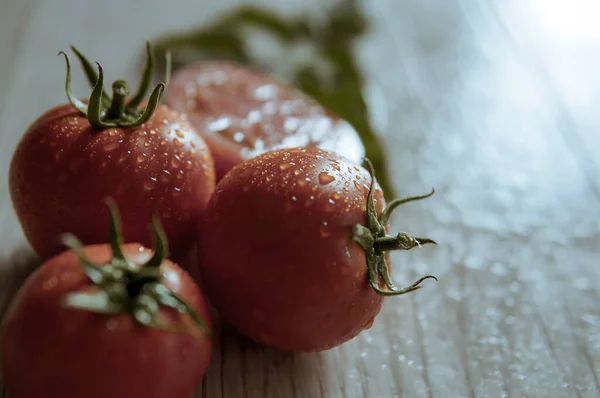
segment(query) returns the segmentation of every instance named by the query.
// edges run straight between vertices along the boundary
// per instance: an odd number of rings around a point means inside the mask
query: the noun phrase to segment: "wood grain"
[[[435,186],[437,193],[431,200],[408,205],[394,216],[393,228],[435,238],[441,245],[393,255],[395,279],[400,283],[431,272],[441,279],[410,296],[388,300],[373,327],[351,342],[324,353],[292,354],[260,348],[225,327],[216,345],[212,366],[196,396],[205,398],[422,397],[600,397],[600,190],[599,129],[600,83],[600,30],[583,26],[595,9],[560,1],[544,8],[535,0],[425,2],[418,0],[376,0],[364,4],[374,29],[356,48],[368,79],[373,116],[389,153],[397,190],[403,195],[419,194]],[[8,195],[6,173],[14,147],[30,122],[45,109],[65,101],[63,90],[64,64],[55,54],[73,43],[104,64],[108,79],[134,77],[144,40],[168,31],[191,27],[240,2],[229,1],[151,0],[141,10],[136,1],[21,0],[5,2],[0,17],[0,166],[4,171],[0,185],[0,308],[3,312],[22,280],[38,262],[23,238]],[[262,2],[285,12],[316,7],[316,1]],[[569,24],[569,15],[579,12],[583,22]],[[85,94],[80,74],[75,89]]]

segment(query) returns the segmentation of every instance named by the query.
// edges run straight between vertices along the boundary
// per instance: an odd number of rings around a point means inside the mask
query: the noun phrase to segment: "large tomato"
[[[217,185],[215,192],[208,205],[200,241],[199,267],[207,295],[222,317],[244,334],[257,341],[279,349],[309,351],[324,350],[340,344],[354,337],[372,324],[382,305],[383,296],[403,294],[417,289],[426,276],[407,288],[397,289],[390,279],[386,256],[388,250],[407,249],[434,241],[424,238],[414,238],[405,233],[392,236],[386,234],[390,213],[400,204],[424,198],[428,195],[393,201],[386,208],[382,193],[369,171],[336,154],[313,148],[294,148],[270,152],[244,162],[233,168]]]
[[[201,292],[188,274],[174,263],[165,259],[164,237],[155,221],[157,243],[154,251],[137,244],[122,244],[114,232],[112,244],[93,245],[82,248],[74,238],[70,238],[73,248],[47,261],[28,278],[17,294],[3,321],[0,337],[2,345],[1,360],[5,385],[12,398],[109,398],[191,398],[209,364],[211,349],[209,313]]]
[[[274,149],[301,146],[313,146],[336,152],[358,163],[364,154],[364,148],[356,131],[346,122],[333,115],[308,96],[260,73],[232,62],[220,61],[205,61],[184,68],[175,73],[166,95],[166,104],[189,115],[191,121],[206,140],[213,154],[218,180],[234,166],[244,160]]]
[[[88,105],[72,97],[69,89],[70,69],[67,57],[67,93],[71,103],[51,109],[34,122],[23,137],[15,151],[10,168],[10,192],[15,210],[28,240],[38,254],[46,259],[62,250],[57,238],[63,232],[73,232],[86,244],[106,242],[107,213],[102,201],[106,195],[113,197],[120,207],[126,226],[125,241],[150,245],[146,221],[153,212],[158,211],[175,255],[184,251],[194,242],[197,232],[197,221],[202,215],[208,200],[214,189],[215,178],[213,161],[205,142],[190,124],[185,115],[158,103],[164,84],[157,85],[144,109],[138,110],[150,78],[148,70],[137,94],[126,103],[127,88],[125,82],[118,81],[113,84],[114,95],[111,101],[102,91],[103,79],[101,67],[97,76],[85,58],[78,53],[91,79],[96,83]]]

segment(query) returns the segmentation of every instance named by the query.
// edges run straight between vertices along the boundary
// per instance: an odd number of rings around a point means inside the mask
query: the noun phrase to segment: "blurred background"
[[[359,90],[365,102],[369,128],[383,148],[391,185],[399,196],[419,194],[436,187],[436,196],[397,211],[391,228],[434,238],[441,245],[393,255],[395,277],[400,285],[426,272],[440,278],[409,297],[388,301],[372,329],[342,347],[320,354],[290,355],[257,348],[226,331],[212,367],[198,396],[211,397],[592,397],[600,395],[600,129],[600,1],[591,0],[357,0],[355,13],[365,19],[366,29],[347,43],[362,80]],[[154,41],[206,27],[241,6],[260,6],[286,20],[298,18],[326,27],[329,14],[343,12],[338,1],[284,1],[180,0],[139,2],[132,0],[4,0],[0,17],[0,167],[6,171],[18,139],[36,117],[50,107],[66,102],[64,91],[64,61],[55,54],[73,44],[103,65],[108,82],[122,77],[134,81],[141,68],[145,39]],[[0,189],[0,249],[2,273],[0,303],[7,303],[26,272],[31,256],[10,205],[5,171]],[[319,58],[309,42],[293,47],[271,35],[257,34],[247,39],[248,53],[269,73],[294,83],[283,59],[313,63]],[[82,97],[89,92],[79,71],[74,76],[74,91]]]

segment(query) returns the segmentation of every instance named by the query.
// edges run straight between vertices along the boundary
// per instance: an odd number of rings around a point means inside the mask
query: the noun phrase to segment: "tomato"
[[[12,398],[42,397],[47,398],[191,398],[209,364],[211,343],[209,312],[201,291],[188,274],[174,263],[165,258],[165,239],[156,219],[155,223],[156,247],[154,251],[139,244],[122,244],[118,232],[113,233],[111,244],[92,245],[82,248],[75,238],[69,238],[73,248],[47,261],[30,276],[18,292],[3,321],[0,337],[2,344],[1,361],[5,385]]]
[[[86,244],[105,242],[108,214],[103,204],[104,196],[112,196],[120,207],[126,226],[125,241],[150,245],[146,221],[152,212],[159,211],[175,257],[191,246],[196,238],[198,220],[202,215],[215,184],[214,164],[206,143],[198,134],[184,115],[164,105],[157,105],[164,85],[156,86],[144,110],[137,110],[136,103],[143,98],[146,83],[141,84],[141,90],[125,104],[126,84],[121,81],[114,82],[112,103],[105,107],[101,88],[103,83],[102,68],[88,106],[72,97],[69,88],[70,71],[68,66],[67,91],[71,103],[53,108],[37,119],[29,128],[16,148],[10,167],[9,180],[11,198],[27,239],[38,254],[45,259],[62,251],[57,237],[67,231],[76,234]]]
[[[418,289],[422,280],[435,277],[428,275],[405,289],[397,289],[390,279],[386,251],[408,249],[434,241],[426,238],[415,238],[405,233],[387,235],[389,214],[400,204],[424,198],[432,194],[393,201],[386,208],[381,189],[367,170],[336,154],[315,148],[294,148],[270,152],[244,162],[233,168],[217,185],[215,192],[208,205],[200,239],[199,270],[207,295],[223,319],[254,340],[269,346],[286,350],[315,351],[329,349],[353,338],[372,324],[381,307],[384,296],[403,294]]]
[[[232,62],[220,61],[204,61],[184,68],[175,73],[165,99],[166,104],[189,115],[191,121],[206,140],[214,156],[217,178],[221,178],[234,166],[244,160],[274,149],[301,146],[314,146],[336,152],[358,163],[364,154],[364,148],[356,131],[347,123],[321,107],[316,101],[297,90],[255,71]]]

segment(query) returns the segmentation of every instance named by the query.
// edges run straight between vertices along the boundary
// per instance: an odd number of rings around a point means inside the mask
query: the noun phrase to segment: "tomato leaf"
[[[62,302],[66,307],[74,308],[105,314],[117,314],[124,311],[126,309],[122,305],[111,300],[108,294],[103,291],[97,291],[99,292],[89,293],[77,292],[66,295]]]
[[[122,251],[121,245],[123,244],[123,240],[120,220],[120,216],[118,208],[115,201],[111,198],[106,198],[105,202],[109,208],[110,214],[110,219],[109,240],[111,245],[113,256],[113,263],[115,259],[120,264],[128,266],[128,263]]]
[[[87,116],[88,108],[82,101],[73,96],[70,85],[71,81],[71,70],[69,58],[65,52],[61,51],[58,55],[64,55],[66,63],[66,70],[67,68],[66,74],[65,89],[67,97],[72,106],[76,108],[78,111]]]
[[[162,262],[168,255],[168,243],[166,235],[162,227],[158,217],[156,215],[152,217],[152,226],[154,242],[154,254],[152,258],[146,263],[142,266],[142,270],[148,268],[159,268]]]
[[[152,75],[154,60],[150,43],[149,40],[146,44],[147,60],[141,79],[138,89],[132,98],[127,105],[129,107],[137,108],[142,102],[149,87]]]
[[[86,275],[96,284],[101,284],[105,282],[105,275],[102,269],[98,265],[94,264],[84,255],[83,250],[83,245],[74,235],[70,234],[64,234],[61,240],[62,240],[63,244],[75,252]]]
[[[78,49],[73,46],[70,46],[71,50],[75,53],[84,71],[88,81],[92,88],[94,87],[98,79],[98,75],[95,70],[92,64]],[[103,91],[102,98],[102,104],[106,107],[110,106],[111,98]]]
[[[204,333],[210,333],[210,329],[207,324],[189,304],[172,291],[163,285],[163,287],[170,293],[166,294],[160,294],[158,297],[159,302],[164,305],[174,309],[181,313],[189,315],[198,326],[203,329]]]
[[[165,83],[159,83],[152,92],[149,100],[147,106],[142,113],[139,118],[126,125],[126,127],[131,128],[140,126],[151,118],[154,112],[160,101],[161,95],[165,88]]]

